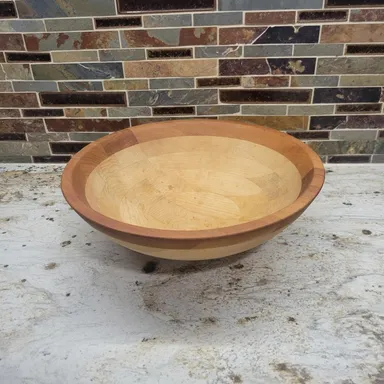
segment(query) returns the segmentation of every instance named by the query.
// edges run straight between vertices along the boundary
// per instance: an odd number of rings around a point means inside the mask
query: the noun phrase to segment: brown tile
[[[7,61],[10,62],[49,62],[51,61],[51,57],[49,53],[40,53],[20,52],[14,53],[6,53]]]
[[[383,55],[384,53],[384,45],[382,44],[359,44],[355,45],[347,45],[346,54],[359,55]]]
[[[367,113],[380,113],[382,109],[382,104],[346,104],[344,105],[336,105],[336,113],[346,113],[346,114],[350,113],[354,114]]]
[[[178,58],[191,58],[193,57],[193,53],[191,48],[187,49],[151,49],[147,50],[147,53],[148,59],[159,59]]]
[[[146,79],[140,80],[105,80],[104,83],[104,89],[107,90],[139,90],[148,89],[148,82]]]
[[[248,122],[272,128],[279,130],[307,130],[309,116],[225,116],[221,119],[235,120]]]
[[[25,51],[24,42],[21,34],[14,34],[8,33],[10,34],[0,34],[0,50],[19,51]]]
[[[322,139],[329,139],[329,131],[297,131],[295,132],[286,132],[290,135],[298,139],[302,140],[306,140],[311,139],[311,140]]]
[[[334,22],[347,21],[348,17],[348,12],[344,10],[322,10],[318,11],[312,10],[314,11],[302,11],[298,13],[298,22],[303,23],[310,23],[318,21]]]
[[[67,163],[71,158],[71,156],[32,156],[33,162],[36,163]]]
[[[0,52],[0,63],[4,63],[5,61],[5,59],[4,52]]]
[[[17,15],[14,2],[12,1],[4,1],[0,2],[0,18],[13,18],[17,17]]]
[[[95,18],[95,23],[96,29],[107,28],[111,28],[130,27],[130,28],[134,27],[138,27],[142,25],[141,19],[140,15],[139,17],[134,16],[136,17],[125,17],[103,18]]]
[[[195,114],[195,108],[193,107],[181,107],[177,106],[179,107],[163,107],[153,108],[153,115],[188,115]]]
[[[26,141],[26,137],[25,133],[0,133],[0,141]]]
[[[284,12],[283,10],[278,12],[247,12],[245,15],[245,24],[258,25],[264,25],[268,26],[270,25],[295,24],[295,11],[290,11]]]
[[[17,109],[6,109],[0,108],[0,117],[20,117],[20,111]]]
[[[20,107],[27,108],[34,107],[38,107],[39,105],[37,101],[37,97],[35,93],[0,93],[0,107],[18,108]]]
[[[241,86],[245,88],[260,88],[281,87],[285,87],[289,86],[289,77],[287,76],[262,76],[260,77],[242,77],[241,82]]]
[[[353,22],[363,22],[370,21],[374,22],[379,21],[384,21],[384,9],[352,9],[350,12],[350,21]]]
[[[0,121],[0,133],[19,133],[28,132],[45,132],[44,124],[42,119],[4,119]]]
[[[287,89],[271,90],[273,89],[259,89],[257,90],[219,90],[220,97],[220,101],[224,103],[258,104],[263,103],[273,104],[286,103],[294,103],[305,104],[310,102],[312,94],[312,91],[308,89],[295,90]]]
[[[65,111],[65,116],[68,117],[107,117],[107,109],[105,108],[66,108]]]
[[[173,117],[168,117],[140,118],[133,118],[131,119],[131,123],[132,127],[135,126],[150,123],[166,121],[177,120],[184,120],[199,119],[203,118],[201,116],[197,117],[185,117],[175,116]],[[204,117],[204,119],[208,119],[215,120],[218,118],[216,117]]]
[[[115,119],[111,120],[107,119],[83,119],[79,118],[73,119],[66,118],[68,119],[46,119],[47,130],[51,132],[109,132],[118,131],[122,129],[130,127],[130,123],[129,119]]]
[[[217,27],[199,27],[197,28],[188,28],[166,29],[134,30],[122,31],[121,34],[123,47],[157,47],[180,46],[203,45],[215,45],[217,42]]]
[[[240,78],[238,77],[220,77],[218,78],[205,78],[197,79],[197,87],[208,87],[212,88],[217,87],[239,87],[240,85]]]
[[[200,60],[175,60],[159,61],[137,62],[125,62],[124,67],[125,77],[142,78],[173,77],[216,76],[218,71],[217,59],[202,59]]]
[[[86,106],[88,105],[92,106],[94,105],[117,106],[121,105],[124,106],[126,105],[126,98],[125,93],[119,92],[70,92],[66,93],[62,92],[50,92],[48,93],[40,93],[41,104],[49,106],[50,105],[56,105],[60,106],[71,105],[82,105]]]
[[[215,7],[215,0],[182,0],[184,1],[176,0],[168,0],[164,1],[152,0],[141,1],[131,0],[117,0],[118,8],[120,13],[140,12],[159,12],[182,11],[186,11],[213,10]]]
[[[321,36],[321,42],[326,43],[338,43],[361,42],[384,42],[384,24],[347,24],[345,25],[323,25]]]
[[[22,112],[24,117],[53,117],[64,116],[64,113],[62,109],[23,109]]]
[[[82,149],[87,145],[90,143],[84,142],[79,143],[77,142],[51,142],[50,144],[51,150],[53,154],[72,154],[76,153]]]
[[[265,59],[224,59],[219,61],[219,76],[227,76],[250,75],[264,75],[270,73],[270,67]]]
[[[260,36],[267,29],[263,27],[234,27],[230,28],[220,28],[219,33],[219,45],[242,44],[252,44],[258,36]]]

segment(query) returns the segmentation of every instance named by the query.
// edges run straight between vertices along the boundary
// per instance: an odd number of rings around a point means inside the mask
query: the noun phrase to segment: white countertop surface
[[[59,187],[62,165],[6,165],[2,164],[0,172],[0,384],[158,383],[162,384],[203,383],[215,384],[248,383],[328,383],[347,384],[384,383],[384,166],[337,165],[328,168],[324,189],[305,214],[278,236],[255,250],[229,258],[208,262],[175,262],[159,260],[154,273],[144,273],[142,269],[151,258],[131,252],[113,243],[87,225],[65,202]]]

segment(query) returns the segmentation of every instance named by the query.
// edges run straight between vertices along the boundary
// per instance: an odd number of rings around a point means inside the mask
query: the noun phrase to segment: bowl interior
[[[252,221],[274,213],[293,203],[299,195],[302,187],[301,175],[295,165],[284,156],[275,150],[253,142],[235,138],[215,136],[188,136],[167,137],[136,144],[118,151],[98,164],[88,177],[85,187],[85,196],[90,207],[103,215],[128,224],[149,228],[173,230],[202,230],[227,227]]]

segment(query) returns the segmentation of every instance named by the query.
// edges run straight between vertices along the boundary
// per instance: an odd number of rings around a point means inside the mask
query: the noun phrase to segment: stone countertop
[[[278,236],[255,250],[225,259],[206,262],[174,262],[154,259],[131,252],[113,243],[87,225],[65,202],[59,188],[62,167],[57,165],[1,165],[0,170],[0,382],[9,384],[158,383],[162,384],[203,383],[335,383],[346,384],[383,383],[384,377],[384,166],[354,165],[328,167],[324,189],[305,214]]]

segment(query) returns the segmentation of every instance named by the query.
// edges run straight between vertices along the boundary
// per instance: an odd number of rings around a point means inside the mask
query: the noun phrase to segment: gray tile
[[[227,57],[241,57],[242,55],[242,49],[244,49],[240,46],[205,46],[203,47],[195,47],[195,57],[198,58],[206,58]]]
[[[384,57],[377,56],[375,57],[351,57],[329,58],[319,58],[317,66],[317,73],[320,74],[384,74]]]
[[[344,45],[342,44],[299,44],[294,46],[294,55],[297,56],[307,56],[305,57],[312,56],[342,56],[343,54]]]
[[[33,80],[32,74],[31,73],[29,64],[1,64],[0,67],[0,80]]]
[[[148,83],[147,79],[136,79],[134,80],[108,80],[104,81],[104,86],[105,90],[133,90],[148,89]]]
[[[189,14],[175,14],[173,15],[155,15],[143,16],[143,24],[145,28],[167,27],[192,26],[192,16]]]
[[[67,51],[59,52],[61,51],[51,52],[52,60],[55,62],[82,62],[91,61],[95,62],[99,61],[99,59],[97,51],[95,50],[93,51],[88,50],[84,51]]]
[[[283,105],[243,105],[241,109],[242,114],[245,115],[271,115],[282,116],[287,114],[287,106]]]
[[[0,92],[11,92],[13,91],[11,81],[7,82],[3,81],[5,82],[0,82]]]
[[[334,110],[334,106],[332,105],[298,105],[296,106],[289,106],[288,109],[288,115],[295,116],[320,115],[328,115],[333,114]]]
[[[194,14],[194,26],[204,26],[225,25],[238,25],[243,23],[243,16],[242,12],[227,12],[225,13],[212,12],[208,13],[200,13]]]
[[[292,45],[252,45],[244,47],[244,57],[275,57],[288,56],[292,56]]]
[[[146,59],[145,50],[143,49],[119,49],[115,50],[100,50],[99,53],[100,57],[100,61],[125,61],[144,60]]]
[[[103,89],[102,82],[84,81],[74,81],[70,82],[58,82],[59,90],[62,91],[102,91]]]
[[[311,141],[307,144],[320,155],[341,155],[346,154],[350,155],[357,154],[372,154],[374,150],[375,146],[375,141],[368,141],[364,140],[356,141],[343,141],[330,140],[326,141]]]
[[[0,155],[0,163],[31,163],[32,161],[30,156],[4,156]]]
[[[128,91],[129,104],[132,106],[146,106],[179,105],[189,105],[214,104],[218,103],[218,94],[217,90],[211,89],[206,89],[202,90],[179,90],[157,91]]]
[[[120,108],[110,108],[108,109],[108,113],[109,117],[128,117],[147,116],[151,116],[151,108],[147,107],[124,107]]]
[[[301,76],[292,76],[291,79],[291,87],[315,87],[328,86],[332,87],[338,85],[339,77],[337,76],[307,76],[303,75]]]
[[[194,88],[194,78],[165,78],[163,79],[151,79],[149,80],[150,88],[153,89],[172,89],[179,88],[183,89],[188,88]]]
[[[223,11],[240,10],[268,10],[291,9],[321,9],[323,6],[323,0],[268,0],[219,0],[219,10]]]
[[[384,155],[373,155],[372,158],[372,163],[384,163]]]
[[[16,155],[29,156],[42,155],[42,156],[46,155],[50,155],[49,143],[45,142],[35,142],[11,141],[5,142],[0,142],[0,152],[2,156],[12,156]]]
[[[91,18],[85,18],[75,19],[67,18],[64,19],[45,20],[45,24],[48,31],[72,31],[89,30],[93,30],[93,23]]]
[[[1,20],[0,23],[0,32],[43,32],[45,31],[44,22],[41,20]]]
[[[84,0],[68,0],[64,1],[60,0],[17,0],[16,3],[20,18],[55,18],[85,16],[116,15],[116,10],[114,0],[94,0],[90,1]]]
[[[30,91],[35,92],[48,91],[46,92],[54,91],[58,91],[58,88],[56,82],[50,81],[13,81],[13,86],[15,91],[18,92],[23,92]]]
[[[335,130],[331,131],[330,135],[330,139],[335,140],[347,140],[345,141],[352,140],[375,140],[377,134],[377,130],[370,130],[366,129],[368,130]]]
[[[60,141],[67,141],[69,138],[68,133],[41,133],[35,132],[33,133],[27,133],[28,141],[32,142],[35,141],[41,142]]]
[[[87,79],[101,79],[122,78],[124,77],[121,63],[87,63],[83,64],[79,63],[80,64],[40,64],[32,65],[32,70],[36,80],[64,80]]]
[[[353,75],[355,76],[341,76],[340,83],[341,86],[384,86],[384,75],[367,75],[357,76]]]
[[[96,140],[105,136],[109,134],[107,133],[93,133],[95,132],[89,133],[75,132],[73,133],[69,133],[70,140],[75,141],[83,141],[90,142]]]
[[[384,140],[380,140],[375,143],[374,155],[375,154],[384,154]]]
[[[227,115],[238,114],[240,111],[240,105],[213,105],[211,106],[197,106],[197,115]]]

